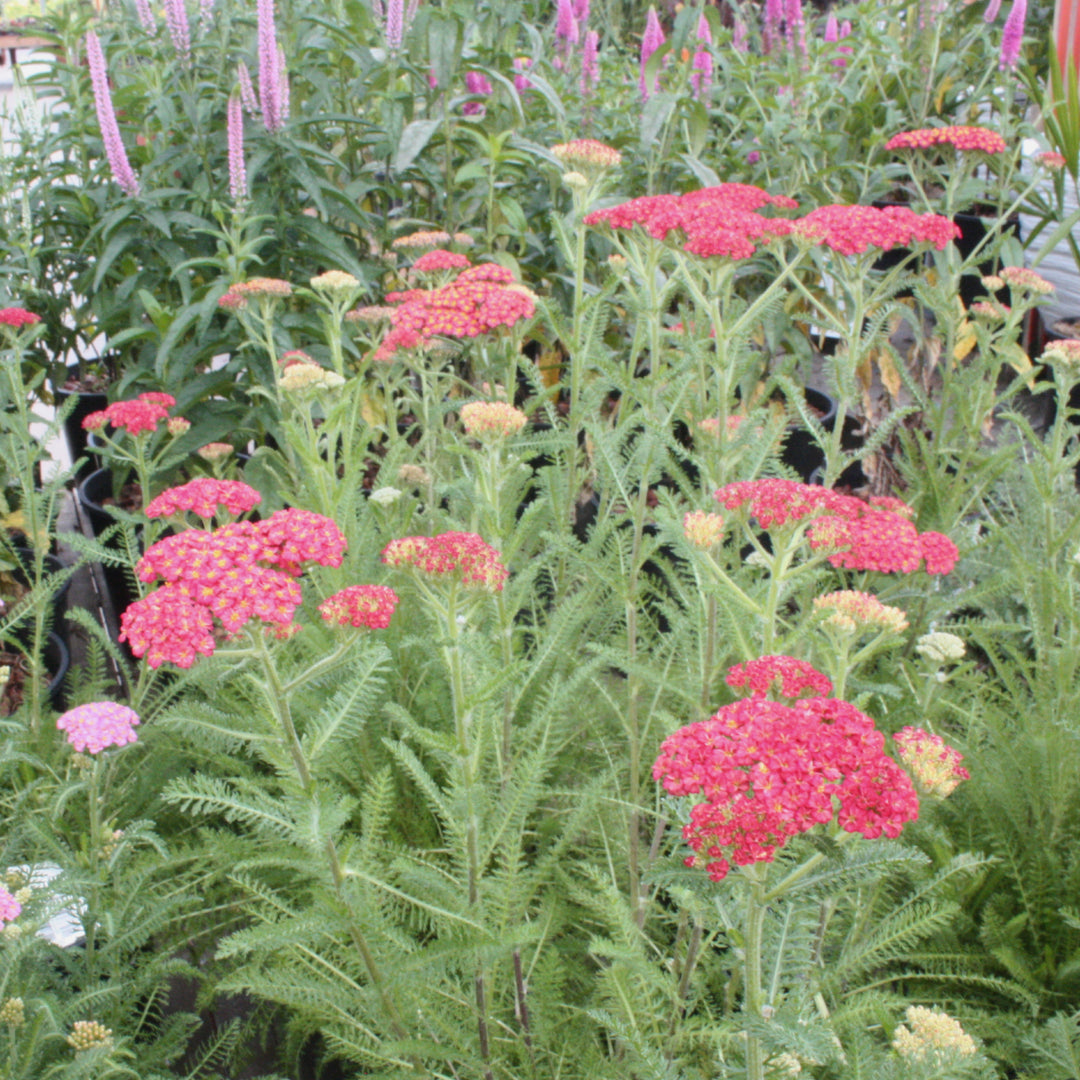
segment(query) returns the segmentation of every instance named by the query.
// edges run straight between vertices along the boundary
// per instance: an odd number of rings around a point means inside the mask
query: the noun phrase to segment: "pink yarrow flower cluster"
[[[95,755],[112,746],[120,747],[135,742],[137,738],[134,728],[141,722],[139,716],[129,707],[112,702],[95,702],[76,707],[65,712],[57,719],[57,728],[67,733],[67,740],[76,751]]]
[[[168,410],[176,404],[175,398],[164,392],[147,392],[139,395],[137,399],[111,403],[106,409],[92,413],[84,418],[81,426],[88,431],[98,431],[107,426],[121,428],[132,436],[155,431],[160,423],[170,419]]]
[[[0,325],[11,327],[17,329],[25,325],[33,325],[42,321],[39,316],[25,309],[17,307],[8,307],[0,309]]]
[[[885,150],[910,149],[928,149],[943,146],[951,146],[960,151],[978,151],[990,154],[1003,153],[1008,148],[1005,139],[997,132],[979,126],[958,126],[954,125],[913,130],[899,133],[891,138],[885,145]]]
[[[799,698],[805,691],[809,691],[808,697],[829,696],[833,689],[832,681],[823,673],[819,672],[808,662],[784,655],[767,655],[729,668],[725,681],[732,689],[748,691],[751,698],[761,698],[776,696],[791,699]]]
[[[199,478],[179,486],[168,489],[153,499],[145,509],[146,516],[151,518],[166,517],[191,512],[207,521],[218,515],[219,507],[223,507],[231,515],[238,516],[251,510],[261,502],[261,495],[253,488],[243,482],[208,478]]]
[[[807,533],[811,548],[833,550],[827,559],[834,567],[888,573],[913,573],[924,563],[928,574],[945,574],[951,571],[958,557],[958,550],[949,538],[937,532],[918,533],[910,519],[908,508],[899,513],[892,501],[871,503],[824,488],[781,479],[767,479],[729,483],[715,493],[716,500],[729,510],[744,508],[766,530],[811,519]]]
[[[535,298],[531,292],[518,284],[511,271],[494,264],[481,264],[464,270],[450,283],[431,290],[413,289],[401,294],[388,294],[387,302],[399,304],[390,317],[393,327],[374,354],[376,360],[391,361],[398,348],[418,348],[433,337],[472,338],[510,326],[535,314]]]
[[[754,254],[758,244],[786,235],[791,231],[792,222],[779,218],[769,218],[756,212],[764,207],[795,208],[798,204],[788,197],[773,195],[753,185],[728,183],[680,195],[669,194],[640,197],[619,205],[593,212],[585,217],[585,224],[594,226],[604,224],[616,229],[628,230],[640,225],[652,238],[677,242],[689,253],[706,257],[715,256],[733,259],[744,259]]]
[[[0,885],[0,924],[11,922],[18,918],[22,911],[22,904],[5,888]]]
[[[394,567],[415,569],[426,575],[457,580],[467,587],[501,591],[509,575],[497,551],[476,534],[459,532],[450,532],[432,537],[410,536],[391,541],[384,549],[381,556],[382,562]]]
[[[332,595],[319,605],[319,610],[324,620],[332,624],[363,629],[384,629],[388,627],[399,600],[398,596],[392,588],[376,585],[355,585],[346,588]]]
[[[413,271],[420,273],[426,273],[467,268],[472,264],[466,255],[443,249],[436,249],[426,253],[416,260],[412,267]]]
[[[682,834],[695,854],[685,859],[688,866],[704,866],[712,880],[722,880],[734,865],[771,861],[791,837],[836,820],[842,829],[874,839],[883,835],[894,838],[918,815],[918,800],[908,775],[884,752],[885,737],[876,729],[872,719],[845,701],[815,696],[790,705],[754,697],[723,707],[710,719],[683,727],[663,742],[652,776],[673,796],[702,796]]]
[[[212,531],[192,529],[164,538],[150,547],[135,568],[140,580],[149,583],[162,579],[165,585],[128,607],[121,617],[121,640],[129,643],[136,657],[144,657],[153,669],[166,662],[189,668],[198,655],[212,655],[215,649],[214,618],[218,619],[227,635],[236,635],[253,618],[272,625],[280,635],[293,630],[293,616],[302,599],[300,585],[294,580],[306,562],[339,567],[346,547],[345,537],[331,519],[309,511],[286,508],[257,523],[243,521],[226,524]]]
[[[871,248],[887,251],[895,247],[928,245],[940,251],[961,235],[960,229],[947,217],[931,213],[917,214],[906,207],[893,206],[882,209],[864,206],[832,204],[817,208],[791,224],[793,232],[815,243],[823,245],[843,255],[861,255]]]

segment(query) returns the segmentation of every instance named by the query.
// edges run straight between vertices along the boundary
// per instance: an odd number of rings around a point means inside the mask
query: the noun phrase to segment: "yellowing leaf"
[[[363,391],[361,395],[361,414],[365,422],[372,427],[381,427],[385,425],[386,419],[386,412],[383,400]]]
[[[901,388],[901,377],[897,368],[890,350],[880,350],[876,357],[878,370],[882,383],[893,400],[898,399]]]
[[[951,76],[947,76],[942,81],[935,96],[935,110],[940,113],[942,110],[944,97],[953,84],[953,80]]]
[[[562,350],[557,346],[541,351],[537,359],[537,363],[543,385],[549,388],[555,386],[560,380],[563,358]]]
[[[977,343],[977,336],[970,323],[965,321],[961,326],[953,352],[953,362],[959,362],[965,359]]]

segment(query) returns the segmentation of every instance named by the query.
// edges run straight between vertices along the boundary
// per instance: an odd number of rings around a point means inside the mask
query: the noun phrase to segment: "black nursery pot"
[[[65,419],[62,426],[65,438],[73,463],[81,457],[87,457],[89,433],[82,428],[82,421],[92,413],[104,410],[109,403],[107,394],[103,392],[69,390],[62,386],[52,385],[52,392],[57,409],[74,397],[75,404],[71,412]],[[100,460],[91,455],[76,473],[76,480],[81,480],[94,470],[100,467]]]
[[[102,468],[91,473],[77,486],[76,493],[80,512],[88,522],[95,538],[99,538],[117,520],[109,512],[103,503],[113,495],[113,481],[111,470]],[[111,596],[113,606],[118,616],[137,598],[125,567],[101,564],[102,577]],[[107,542],[107,546],[115,546]]]
[[[781,454],[781,463],[796,472],[805,483],[812,483],[813,474],[822,469],[825,463],[825,453],[815,441],[811,433],[803,427],[795,427],[788,430]],[[837,418],[837,404],[831,396],[815,388],[805,387],[804,392],[807,405],[819,414],[819,421],[827,431],[832,432]],[[846,450],[858,449],[862,442],[857,433],[859,425],[854,417],[847,415],[844,420],[840,446]]]
[[[953,220],[962,233],[954,243],[965,260],[971,255],[993,227],[993,220],[969,213],[955,214]],[[986,288],[981,282],[982,277],[998,273],[1002,265],[1000,259],[990,258],[978,265],[978,273],[962,275],[960,281],[960,295],[965,308],[986,294]],[[1002,232],[1011,234],[1019,240],[1022,236],[1019,216],[1013,216],[1004,223]],[[1001,290],[996,294],[999,300],[1005,303],[1009,302],[1009,290]]]

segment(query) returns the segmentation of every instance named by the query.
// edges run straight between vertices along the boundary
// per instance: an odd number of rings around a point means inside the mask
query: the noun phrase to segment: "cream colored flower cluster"
[[[514,435],[523,429],[528,419],[525,413],[506,402],[483,402],[477,401],[464,404],[460,410],[460,418],[467,435],[483,440],[498,440]]]
[[[974,1040],[966,1033],[958,1022],[946,1013],[919,1006],[910,1006],[906,1011],[907,1026],[901,1025],[896,1029],[892,1045],[899,1054],[908,1059],[922,1061],[932,1056],[951,1053],[967,1056],[975,1055],[977,1048]]]
[[[282,390],[289,393],[303,393],[311,391],[335,389],[343,385],[345,381],[343,377],[316,364],[295,363],[288,366],[281,375],[280,384]]]

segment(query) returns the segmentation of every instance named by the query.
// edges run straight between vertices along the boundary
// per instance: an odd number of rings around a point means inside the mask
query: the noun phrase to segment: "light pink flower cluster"
[[[287,508],[258,523],[243,521],[226,524],[212,531],[193,529],[162,539],[150,547],[135,568],[139,580],[150,583],[162,578],[164,585],[127,608],[121,618],[121,640],[129,642],[133,653],[155,668],[166,662],[190,668],[198,654],[210,656],[215,649],[213,617],[217,616],[228,635],[236,635],[250,619],[271,624],[278,631],[291,632],[294,613],[302,599],[296,578],[307,561],[326,566],[340,566],[346,545],[345,537],[331,519],[309,511]]]
[[[481,264],[464,270],[450,283],[431,290],[414,289],[386,295],[387,302],[400,304],[391,315],[392,328],[373,355],[377,361],[391,361],[398,348],[417,348],[433,337],[473,338],[532,317],[535,312],[535,298],[530,291],[519,285],[511,272],[495,264]]]
[[[199,478],[182,485],[168,489],[153,499],[145,509],[146,516],[151,518],[164,517],[191,512],[207,521],[217,515],[219,507],[223,507],[230,515],[237,516],[248,512],[261,502],[261,495],[253,488],[243,482],[208,478]]]
[[[607,225],[613,228],[628,230],[640,225],[652,238],[680,242],[687,252],[705,257],[715,256],[733,259],[749,258],[760,244],[791,232],[792,223],[785,219],[769,218],[755,212],[767,206],[794,208],[799,204],[787,197],[772,195],[753,185],[727,183],[679,195],[668,194],[640,197],[619,205],[590,213],[584,219],[587,225]]]
[[[388,587],[376,585],[357,585],[348,587],[332,595],[319,605],[319,610],[324,620],[332,624],[370,629],[384,629],[388,627],[399,600],[395,591]]]
[[[433,537],[410,536],[391,541],[383,550],[381,557],[383,563],[396,567],[411,567],[425,574],[437,577],[454,577],[466,586],[501,591],[509,575],[497,551],[476,534],[459,532],[450,532]]]
[[[716,500],[730,511],[746,507],[748,512],[763,528],[771,529],[813,518],[808,530],[809,544],[816,549],[835,549],[828,560],[834,567],[858,570],[874,570],[885,573],[910,573],[918,570],[922,563],[929,574],[944,574],[951,571],[958,557],[958,550],[949,538],[935,532],[918,533],[907,513],[899,513],[892,504],[871,503],[824,488],[781,479],[766,479],[728,484],[715,493]]]
[[[5,888],[0,885],[0,923],[5,923],[14,921],[22,913],[22,904]]]
[[[140,189],[139,182],[129,162],[120,132],[111,95],[106,64],[100,41],[95,32],[91,30],[86,33],[85,39],[87,64],[90,74],[97,116],[106,155],[114,179],[124,192],[133,197],[138,196]]]
[[[823,673],[818,671],[808,662],[784,655],[767,655],[730,668],[725,679],[728,686],[737,690],[747,690],[752,698],[763,698],[774,695],[790,699],[798,698],[804,691],[809,691],[808,697],[829,696],[833,689],[832,681]]]
[[[57,729],[67,732],[67,740],[76,751],[95,755],[112,746],[118,747],[135,742],[137,738],[134,728],[141,722],[139,716],[129,707],[112,702],[95,702],[76,707],[65,712],[57,719]]]
[[[1008,148],[1005,139],[998,133],[982,127],[972,126],[942,126],[942,127],[918,129],[899,133],[891,138],[885,145],[885,150],[910,149],[927,149],[950,145],[961,151],[978,151],[990,154],[1003,153]]]
[[[970,772],[959,764],[964,758],[957,750],[945,744],[941,737],[908,725],[892,737],[897,743],[901,759],[909,771],[920,794],[942,799],[948,797],[962,781],[970,779]]]
[[[1019,266],[1008,266],[1001,269],[998,275],[1004,284],[1015,290],[1025,290],[1036,295],[1048,295],[1055,291],[1055,286],[1031,268]]]
[[[506,402],[485,402],[477,401],[464,404],[459,411],[462,424],[467,435],[483,440],[497,440],[509,437],[521,431],[526,424],[528,419],[525,413]]]
[[[830,204],[815,209],[792,224],[792,232],[844,255],[859,255],[872,248],[888,251],[895,247],[928,245],[940,251],[961,235],[960,229],[949,218],[932,213],[918,214],[906,207],[892,206],[881,209],[867,206]]]
[[[82,422],[83,429],[90,431],[99,431],[107,425],[122,429],[132,436],[155,431],[161,421],[170,419],[168,409],[176,405],[176,399],[164,392],[147,392],[139,395],[136,399],[112,403],[105,409],[86,416]]]
[[[816,696],[789,705],[753,697],[721,708],[711,719],[683,727],[665,740],[653,769],[653,777],[673,796],[702,796],[682,834],[695,854],[685,860],[688,866],[704,866],[714,881],[723,880],[731,866],[771,861],[790,837],[835,820],[846,831],[859,833],[870,839],[899,836],[905,823],[918,817],[918,801],[909,777],[884,751],[884,738],[870,718],[847,702]]]

